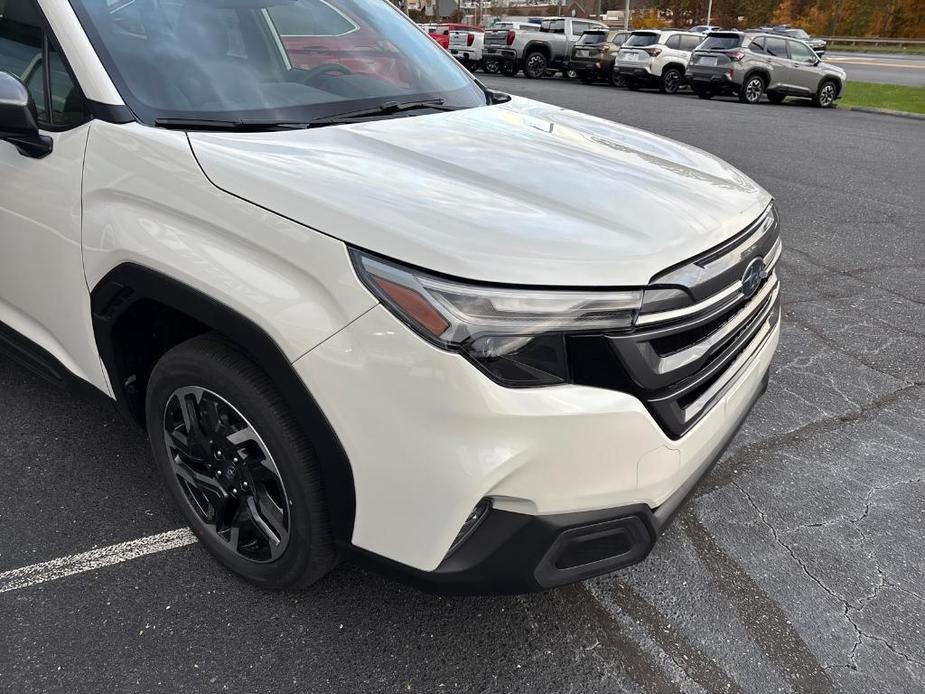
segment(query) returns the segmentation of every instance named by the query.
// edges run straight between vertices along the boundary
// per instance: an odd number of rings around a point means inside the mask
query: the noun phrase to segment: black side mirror
[[[53,140],[39,133],[38,120],[36,106],[25,85],[13,75],[7,72],[0,71],[0,139],[12,143],[22,155],[33,158],[43,158],[52,152]]]

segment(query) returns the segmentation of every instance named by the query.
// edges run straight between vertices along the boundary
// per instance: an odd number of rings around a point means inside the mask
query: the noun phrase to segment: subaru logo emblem
[[[765,276],[765,266],[763,258],[759,257],[752,260],[746,268],[741,279],[742,289],[743,295],[748,298],[754,295]]]

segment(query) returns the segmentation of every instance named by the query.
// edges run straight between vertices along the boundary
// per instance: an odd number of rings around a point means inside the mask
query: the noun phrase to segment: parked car
[[[613,71],[628,89],[638,89],[643,86],[654,86],[664,93],[675,94],[684,83],[687,66],[692,50],[702,42],[704,36],[698,33],[670,30],[639,30],[633,32],[625,41],[616,56]]]
[[[765,387],[780,332],[780,227],[771,196],[742,172],[698,149],[599,118],[487,90],[389,2],[242,0],[168,2],[80,0],[5,0],[0,30],[0,346],[36,374],[86,394],[63,402],[48,419],[98,398],[147,431],[155,466],[200,543],[230,570],[264,588],[307,586],[347,556],[437,590],[522,593],[577,581],[639,562],[738,429]],[[127,508],[132,490],[116,470],[111,495]],[[108,511],[79,507],[86,517],[60,518],[67,525]]]
[[[697,25],[692,27],[687,31],[698,33],[705,33],[722,30],[720,26],[714,25]]]
[[[514,75],[516,52],[510,47],[513,43],[517,32],[540,32],[540,24],[536,22],[528,22],[497,22],[485,31],[483,46],[483,67],[486,72],[493,73],[501,72],[507,75]]]
[[[461,30],[470,31],[482,31],[481,27],[463,24],[453,23],[448,24],[443,24],[425,25],[429,34],[443,48],[449,50],[450,36],[451,32]]]
[[[803,41],[772,34],[746,34],[741,32],[726,31],[709,34],[703,43],[693,53],[687,73],[693,90],[701,98],[708,99],[718,94],[736,94],[742,103],[757,104],[765,94],[772,103],[782,103],[787,96],[810,98],[816,106],[830,107],[843,93],[847,78],[843,68],[823,62]]]
[[[614,57],[617,51],[631,32],[622,30],[615,30],[593,29],[584,33],[573,46],[569,67],[574,70],[581,81],[588,84],[598,80],[611,81],[613,71]]]
[[[508,30],[497,29],[486,32],[484,54],[499,59],[501,63],[501,73],[512,76],[522,69],[526,77],[533,79],[541,78],[550,70],[568,71],[568,65],[573,47],[583,33],[593,28],[607,29],[606,25],[596,21],[569,17],[549,18],[541,22],[538,31]]]
[[[790,38],[801,40],[808,44],[821,58],[827,50],[827,42],[820,38],[814,38],[803,29],[795,28],[788,25],[778,25],[769,29],[769,33],[774,33],[784,35]]]
[[[480,29],[455,29],[450,32],[449,39],[449,52],[465,66],[472,71],[482,67],[484,39],[484,31]]]

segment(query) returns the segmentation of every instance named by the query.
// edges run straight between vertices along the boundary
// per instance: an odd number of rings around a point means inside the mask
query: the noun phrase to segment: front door
[[[81,240],[81,185],[84,156],[90,128],[83,97],[52,38],[46,33],[40,9],[34,0],[6,0],[0,19],[0,69],[14,75],[27,86],[35,102],[42,132],[54,140],[52,152],[43,158],[31,158],[20,153],[14,145],[0,140],[0,327],[7,342],[20,336],[43,349],[73,373],[105,389],[104,380],[91,328],[89,293],[83,271]]]
[[[817,64],[817,56],[807,45],[800,41],[790,40],[788,43],[790,51],[794,90],[810,95],[814,94],[818,86],[820,74]]]

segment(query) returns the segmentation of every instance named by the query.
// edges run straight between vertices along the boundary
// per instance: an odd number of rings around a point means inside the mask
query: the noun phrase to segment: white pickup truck
[[[534,79],[541,78],[550,70],[567,70],[573,46],[584,32],[599,28],[606,31],[609,27],[599,22],[585,19],[568,17],[558,17],[544,20],[536,27],[514,29],[496,28],[486,31],[483,55],[485,60],[500,60],[500,71],[506,75],[513,76],[522,69],[526,77]]]
[[[474,71],[483,66],[484,31],[468,29],[450,31],[448,51],[468,69]]]

